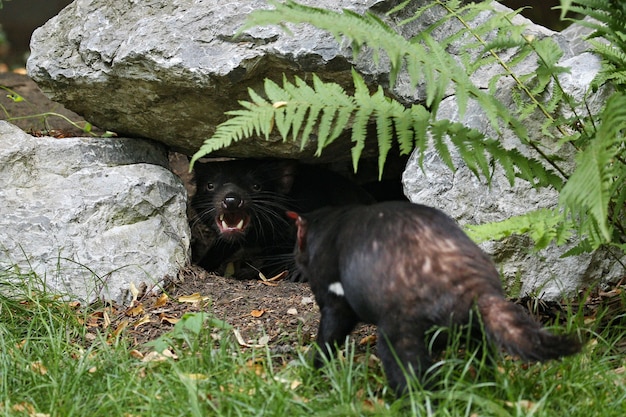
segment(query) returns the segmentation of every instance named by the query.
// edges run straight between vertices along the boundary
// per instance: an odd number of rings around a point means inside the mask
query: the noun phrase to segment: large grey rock
[[[167,169],[167,157],[161,146],[144,140],[116,138],[109,139],[32,137],[9,123],[0,120],[0,248],[0,270],[16,268],[23,272],[35,271],[54,290],[88,301],[101,297],[122,301],[132,282],[138,287],[145,282],[151,289],[167,276],[175,277],[180,267],[188,262],[189,233],[185,215],[186,195],[181,181]]]
[[[261,91],[265,76],[282,83],[282,74],[305,76],[314,71],[323,79],[336,81],[346,85],[351,84],[350,66],[351,51],[336,42],[329,33],[310,27],[298,27],[293,36],[276,27],[257,28],[246,31],[241,39],[233,37],[252,10],[269,7],[265,0],[239,0],[226,2],[187,0],[157,0],[130,2],[121,6],[117,0],[76,0],[45,25],[34,32],[31,43],[31,53],[27,66],[29,74],[51,98],[83,116],[97,126],[125,135],[145,137],[160,141],[188,154],[195,152],[214,131],[216,125],[224,120],[224,111],[239,108],[237,101],[248,98],[247,88]],[[299,152],[299,145],[289,143],[285,145],[256,141],[252,151],[238,146],[228,150],[230,156],[291,156]],[[336,9],[347,8],[362,13],[379,1],[329,0],[308,0],[303,3]]]

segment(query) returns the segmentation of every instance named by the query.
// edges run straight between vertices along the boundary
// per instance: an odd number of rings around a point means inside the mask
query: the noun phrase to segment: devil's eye
[[[262,188],[260,184],[256,183],[254,183],[253,185],[252,183],[251,189],[252,191],[257,192],[261,191]]]
[[[214,183],[207,183],[206,186],[206,190],[209,191],[213,191],[215,190],[215,186]]]

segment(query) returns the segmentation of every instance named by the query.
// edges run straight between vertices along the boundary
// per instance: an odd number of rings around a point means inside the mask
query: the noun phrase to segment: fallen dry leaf
[[[135,349],[134,349],[129,352],[132,357],[136,359],[143,359],[144,355],[139,351]]]
[[[163,322],[167,322],[171,324],[175,324],[180,321],[180,319],[175,317],[169,317],[167,316],[163,313],[162,312],[159,316],[160,321]]]
[[[160,295],[155,302],[154,307],[157,308],[166,305],[169,300],[168,294],[164,293]]]
[[[139,291],[136,287],[133,281],[130,284],[130,292],[132,296],[132,300],[131,303],[132,306],[132,302],[136,301],[139,293]]]
[[[167,358],[176,359],[178,359],[177,355],[172,352],[171,350],[167,349],[166,349],[161,353],[154,351],[150,352],[146,355],[143,357],[142,362],[161,362],[167,360]]]
[[[262,316],[265,312],[265,310],[261,309],[262,310],[258,310],[254,309],[256,310],[252,310],[250,314],[251,316],[257,318]]]
[[[128,316],[135,317],[139,315],[144,313],[143,303],[139,303],[138,304],[131,308],[130,308],[126,311],[126,315]]]
[[[505,405],[506,405],[512,408],[516,408],[518,407],[526,411],[531,411],[536,405],[537,404],[533,402],[528,400],[520,400],[515,402],[505,401]]]
[[[11,407],[13,411],[22,412],[26,411],[30,414],[34,414],[35,412],[34,406],[28,403],[23,402],[21,403],[15,404]]]
[[[129,324],[128,320],[122,320],[124,321],[120,322],[116,329],[113,332],[111,336],[113,337],[117,337],[128,325]]]
[[[136,329],[140,326],[151,322],[149,314],[147,314],[139,320],[134,323],[134,329]]]
[[[370,346],[376,344],[377,338],[378,337],[374,334],[363,337],[359,342],[359,345],[364,346],[364,345],[368,345]]]
[[[204,380],[208,378],[208,376],[204,374],[196,373],[192,373],[190,374],[182,374],[182,375],[191,380]]]
[[[103,311],[103,323],[102,327],[103,329],[107,329],[110,326],[111,322],[109,315],[107,312],[108,311]]]
[[[205,301],[209,299],[209,297],[200,295],[200,293],[192,293],[194,294],[178,297],[178,301],[182,303],[199,303],[203,301]]]
[[[32,371],[38,373],[42,375],[46,375],[48,371],[47,372],[47,368],[43,365],[43,363],[39,361],[37,361],[30,364],[30,367]]]
[[[256,344],[254,343],[249,343],[244,340],[239,330],[233,328],[233,332],[239,345],[246,347],[257,348],[265,347],[269,342],[270,338],[267,335],[260,338],[259,339]]]

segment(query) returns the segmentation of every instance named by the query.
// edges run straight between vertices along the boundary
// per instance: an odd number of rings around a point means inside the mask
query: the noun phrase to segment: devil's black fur
[[[576,353],[582,347],[578,341],[568,336],[555,335],[545,330],[518,306],[505,299],[498,272],[487,255],[469,239],[451,218],[435,208],[404,202],[389,202],[371,205],[323,209],[306,215],[288,214],[297,221],[296,261],[303,275],[309,282],[321,312],[317,343],[326,354],[331,354],[334,344],[341,343],[359,321],[378,325],[378,351],[391,386],[398,391],[405,390],[407,381],[398,360],[407,370],[411,368],[421,377],[431,364],[431,356],[425,341],[425,333],[434,326],[450,326],[467,324],[474,309],[478,310],[488,339],[523,359],[542,361]],[[319,355],[315,361],[317,366],[323,364]]]

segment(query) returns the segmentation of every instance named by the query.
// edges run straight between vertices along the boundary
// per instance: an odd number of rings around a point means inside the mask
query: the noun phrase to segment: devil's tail
[[[477,301],[478,308],[481,314],[486,333],[492,341],[510,353],[518,356],[525,360],[534,361],[544,361],[574,354],[580,351],[582,344],[577,338],[569,335],[556,335],[543,328],[526,313],[522,307],[510,302],[498,295],[482,295]]]

